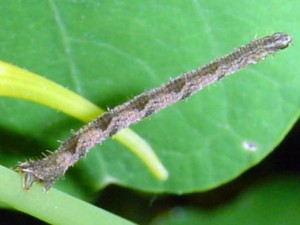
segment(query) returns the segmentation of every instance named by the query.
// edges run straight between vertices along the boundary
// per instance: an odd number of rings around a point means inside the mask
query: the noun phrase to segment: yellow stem
[[[56,83],[45,78],[7,63],[0,61],[0,96],[3,96],[19,98],[35,102],[48,106],[87,123],[94,119],[104,112],[102,109],[80,96]],[[168,173],[148,143],[130,129],[124,129],[113,137],[118,141],[124,145],[139,158],[142,160],[156,178],[160,180],[166,180],[168,176]]]

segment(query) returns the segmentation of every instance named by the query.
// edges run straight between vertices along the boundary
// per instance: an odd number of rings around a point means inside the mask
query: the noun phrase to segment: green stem
[[[10,207],[45,221],[50,224],[74,225],[77,224],[110,224],[133,225],[133,223],[78,199],[73,197],[53,188],[48,192],[42,192],[39,184],[34,185],[30,191],[23,191],[21,183],[21,179],[19,174],[0,165],[0,170],[2,185],[0,185],[0,201]]]

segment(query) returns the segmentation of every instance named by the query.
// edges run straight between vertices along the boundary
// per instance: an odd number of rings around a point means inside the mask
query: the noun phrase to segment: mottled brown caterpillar
[[[42,182],[46,191],[54,184],[54,182],[64,175],[68,168],[72,166],[81,158],[86,155],[93,146],[101,143],[119,131],[132,125],[174,103],[184,99],[201,90],[205,87],[239,70],[264,59],[268,56],[288,47],[292,40],[290,36],[284,33],[277,33],[255,40],[244,46],[239,48],[232,53],[214,61],[202,67],[184,74],[157,88],[144,93],[121,105],[105,113],[93,121],[83,127],[60,146],[57,150],[50,154],[39,160],[20,163],[15,170],[24,173],[24,180],[23,184],[25,189],[29,189],[34,182]]]

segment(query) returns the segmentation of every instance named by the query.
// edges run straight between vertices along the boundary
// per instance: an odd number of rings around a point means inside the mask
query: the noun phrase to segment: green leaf
[[[0,44],[1,59],[42,75],[74,91],[103,108],[111,108],[146,90],[153,88],[184,72],[202,65],[233,50],[233,49],[254,39],[256,35],[260,37],[278,31],[287,32],[296,38],[299,33],[296,22],[299,14],[294,10],[300,4],[296,1],[290,1],[284,4],[278,0],[273,0],[266,3],[258,1],[255,5],[247,1],[236,2],[231,0],[221,4],[216,1],[174,1],[170,2],[150,1],[33,1],[12,1],[1,3],[0,12],[1,17]],[[217,84],[210,87],[186,101],[179,103],[131,128],[149,142],[170,173],[169,181],[163,182],[155,180],[138,159],[124,150],[124,147],[110,140],[92,150],[88,157],[66,175],[66,179],[57,186],[69,192],[68,183],[75,184],[78,193],[92,192],[112,183],[146,191],[182,193],[207,190],[220,185],[238,176],[246,170],[259,162],[272,151],[284,137],[299,115],[300,97],[296,59],[300,51],[295,44],[288,49],[260,64],[247,69]],[[58,145],[57,140],[65,140],[70,134],[70,130],[79,128],[82,124],[73,119],[45,107],[15,99],[0,99],[1,116],[0,120],[1,152],[0,163],[7,166],[13,166],[24,158],[37,157],[47,149],[54,150]]]
[[[283,224],[287,225],[300,224],[299,213],[299,204],[300,198],[298,194],[299,192],[299,180],[291,177],[281,177],[280,179],[266,180],[268,181],[250,188],[244,193],[239,196],[236,200],[229,203],[214,210],[208,211],[204,211],[200,209],[186,208],[175,208],[169,212],[156,218],[151,224],[153,225],[157,225],[161,224],[166,225],[170,224],[175,225],[184,224],[188,225],[197,224],[206,225],[217,224],[228,225],[232,224],[249,225],[254,224],[275,225],[279,225]]]

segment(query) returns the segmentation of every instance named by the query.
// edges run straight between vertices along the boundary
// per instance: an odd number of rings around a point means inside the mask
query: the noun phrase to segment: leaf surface
[[[111,183],[145,191],[183,193],[207,190],[233,179],[266,157],[283,138],[299,116],[300,96],[300,78],[296,72],[298,65],[296,59],[300,51],[297,42],[297,22],[298,14],[293,9],[300,4],[296,1],[290,1],[282,6],[282,1],[275,0],[253,4],[247,1],[228,1],[223,4],[211,1],[175,1],[169,2],[151,1],[34,1],[12,1],[1,4],[0,11],[1,24],[0,35],[1,44],[0,48],[1,60],[14,64],[46,77],[74,91],[103,108],[112,108],[145,91],[160,85],[175,76],[202,65],[231,51],[236,48],[253,40],[256,35],[260,37],[279,31],[287,32],[295,38],[293,46],[262,63],[242,71],[206,89],[186,101],[181,102],[132,127],[132,129],[146,139],[151,145],[169,171],[171,177],[165,182],[157,181],[144,167],[141,162],[117,143],[110,140],[92,150],[88,156],[66,175],[66,179],[59,183],[59,187],[68,191],[70,182],[78,189],[97,190]],[[12,166],[26,158],[39,156],[48,149],[53,150],[58,146],[57,140],[65,140],[70,134],[71,129],[77,130],[82,123],[48,108],[35,104],[16,99],[2,98],[0,104],[1,165]]]

